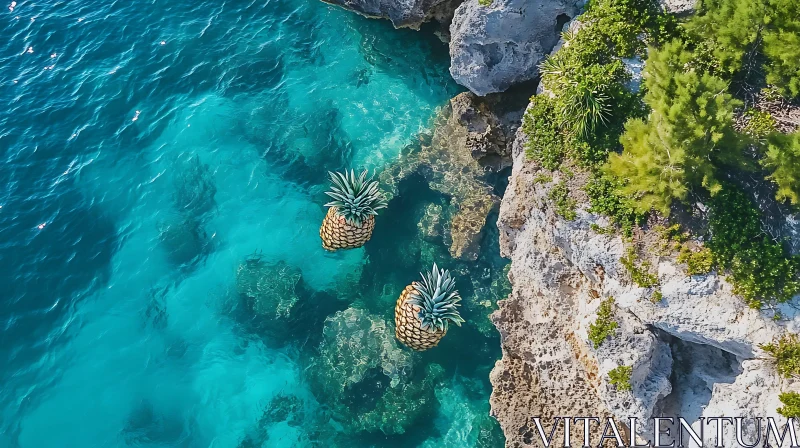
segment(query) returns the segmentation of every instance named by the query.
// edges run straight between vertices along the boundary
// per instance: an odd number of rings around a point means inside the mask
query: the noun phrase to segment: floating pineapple
[[[447,270],[439,270],[434,262],[433,268],[427,275],[421,274],[423,282],[414,282],[406,287],[396,303],[395,312],[396,336],[399,341],[415,350],[422,351],[436,346],[446,333],[450,322],[454,323],[459,326],[464,321],[457,310],[458,302],[462,299],[455,289],[455,281]]]
[[[328,172],[332,182],[331,190],[325,193],[335,200],[324,205],[329,209],[320,229],[320,235],[324,249],[333,251],[339,249],[344,249],[360,247],[369,240],[373,232],[377,210],[387,208],[387,200],[378,189],[378,182],[367,178],[367,170],[363,171],[357,179],[352,169],[350,172],[338,173]]]

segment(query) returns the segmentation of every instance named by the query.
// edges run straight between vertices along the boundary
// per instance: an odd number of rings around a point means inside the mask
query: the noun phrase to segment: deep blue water
[[[0,5],[0,356],[0,447],[76,447],[499,446],[497,425],[487,419],[489,387],[486,375],[500,352],[497,337],[485,324],[489,284],[500,276],[495,234],[487,234],[485,254],[477,264],[450,261],[442,242],[420,243],[416,225],[424,205],[447,202],[415,177],[403,182],[366,248],[328,255],[320,246],[318,228],[323,217],[327,170],[364,167],[381,171],[428,130],[436,110],[460,90],[448,75],[446,47],[429,32],[396,31],[385,21],[368,20],[313,0],[132,1],[22,1]],[[416,406],[412,421],[398,421],[399,412],[382,412],[384,424],[351,424],[387,406],[391,376],[373,367],[338,396],[330,385],[341,379],[326,366],[335,344],[351,337],[324,320],[352,307],[392,331],[393,300],[432,259],[455,270],[465,305],[465,316],[476,322],[451,331],[439,348],[403,361],[413,376],[397,410]],[[242,269],[255,265],[264,284],[266,313],[244,294]],[[347,413],[334,404],[341,399],[350,403]]]

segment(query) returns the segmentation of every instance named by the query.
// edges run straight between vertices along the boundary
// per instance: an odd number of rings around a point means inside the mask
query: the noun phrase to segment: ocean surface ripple
[[[387,21],[368,20],[313,0],[44,1],[23,0],[0,5],[0,183],[0,382],[0,447],[78,447],[421,446],[476,446],[487,437],[472,429],[488,410],[488,370],[500,353],[497,338],[469,328],[451,331],[441,349],[424,354],[419,365],[440,364],[446,378],[420,424],[396,433],[311,430],[330,405],[309,386],[306,371],[316,364],[325,318],[349,307],[364,309],[390,323],[393,299],[428,261],[420,251],[410,252],[421,210],[430,202],[448,203],[418,181],[405,182],[368,248],[331,255],[321,249],[317,231],[323,217],[327,171],[355,167],[379,170],[394,162],[428,130],[436,110],[461,89],[449,78],[447,48],[429,31],[393,30]],[[243,304],[237,274],[251,257],[296,273],[291,283],[311,318],[287,323],[288,331],[278,334]],[[482,281],[461,272],[462,296],[476,295]],[[494,254],[475,264],[476,273],[503,268]],[[298,403],[284,419],[275,403]]]

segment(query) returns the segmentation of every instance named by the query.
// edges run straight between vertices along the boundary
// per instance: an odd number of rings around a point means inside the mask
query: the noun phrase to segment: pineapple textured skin
[[[331,251],[361,247],[370,239],[375,225],[375,216],[369,216],[363,220],[360,227],[352,224],[348,223],[344,216],[340,215],[336,207],[330,207],[324,219],[320,229],[320,236],[322,240],[322,245],[324,249]]]
[[[440,340],[445,336],[447,329],[430,331],[422,328],[422,322],[419,317],[420,307],[410,302],[411,294],[415,292],[417,288],[417,281],[406,287],[401,294],[396,303],[395,312],[396,338],[405,345],[417,351],[423,351],[437,346]]]

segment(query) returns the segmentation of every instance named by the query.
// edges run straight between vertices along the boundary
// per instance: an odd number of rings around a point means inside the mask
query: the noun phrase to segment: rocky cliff
[[[524,153],[525,135],[519,130],[513,145],[513,173],[501,204],[499,222],[502,254],[512,260],[510,276],[514,291],[492,317],[502,336],[503,357],[492,372],[492,411],[505,431],[508,447],[537,446],[538,436],[530,418],[534,416],[593,415],[612,414],[618,418],[680,415],[691,421],[710,416],[777,417],[779,391],[797,389],[795,382],[781,379],[759,347],[798,325],[797,311],[786,305],[782,320],[774,320],[772,313],[753,310],[732,292],[731,286],[718,273],[690,276],[672,257],[658,257],[655,264],[663,298],[653,303],[652,290],[635,285],[620,261],[627,247],[620,236],[594,231],[610,225],[606,218],[592,214],[577,196],[577,218],[570,222],[559,216],[547,193],[559,182],[580,182],[557,172],[544,172],[527,160]],[[597,306],[607,297],[615,297],[615,312],[619,327],[597,350],[588,339],[588,326],[597,319]],[[631,391],[622,391],[609,383],[609,371],[622,365],[632,367]],[[733,440],[733,427],[726,427],[726,440]],[[713,431],[705,438],[713,443]],[[645,426],[643,435],[652,432]]]

